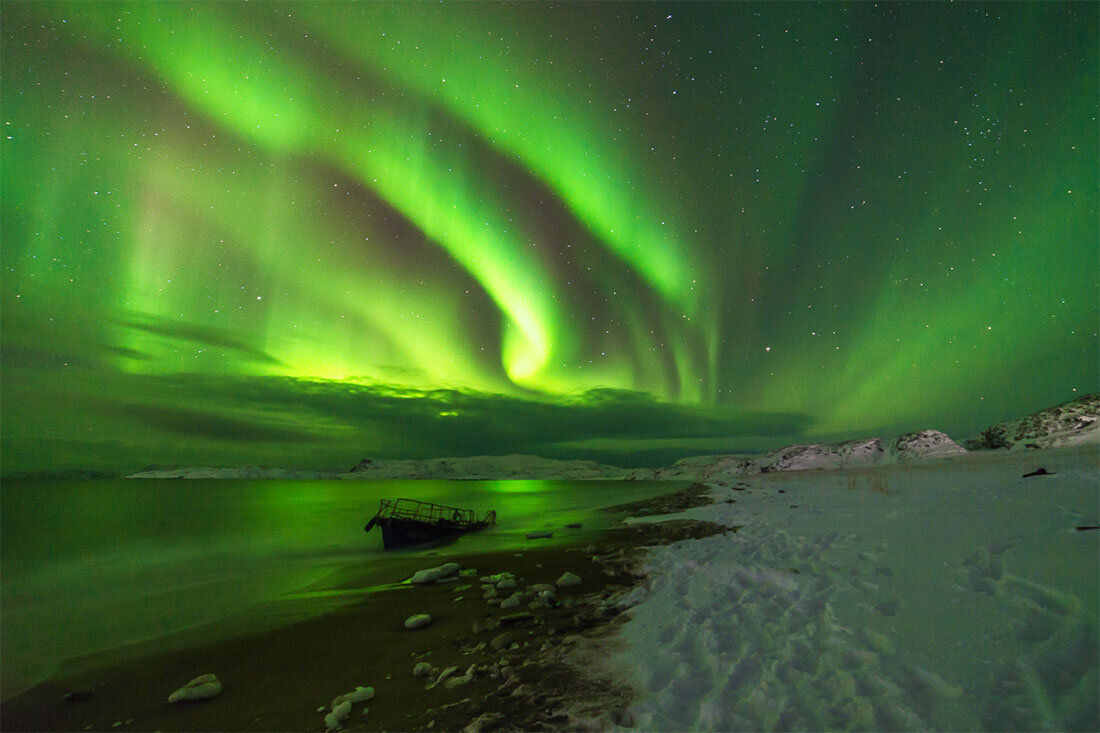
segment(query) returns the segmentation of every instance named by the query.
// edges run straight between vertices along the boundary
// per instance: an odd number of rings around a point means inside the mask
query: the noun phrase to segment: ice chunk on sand
[[[466,727],[462,729],[462,733],[481,733],[482,730],[496,724],[503,719],[503,715],[499,713],[485,713],[480,715],[469,723]]]
[[[346,700],[352,703],[355,703],[368,701],[374,698],[375,692],[373,687],[369,687],[357,686],[354,692],[347,693],[343,696]]]
[[[424,689],[428,690],[432,689],[438,685],[443,683],[458,670],[458,666],[450,666],[443,670],[436,679],[428,683]]]
[[[330,713],[325,716],[324,720],[327,730],[337,730],[342,726],[342,722],[347,718],[350,713],[351,707],[351,702],[345,701],[335,706]]]
[[[464,674],[460,676],[453,676],[445,682],[444,687],[447,689],[453,689],[457,687],[468,683],[474,679],[477,667],[476,663],[470,665]]]
[[[168,699],[169,704],[189,700],[198,700],[211,698],[220,694],[222,687],[220,682],[214,674],[205,674],[193,679],[184,686],[173,692]]]

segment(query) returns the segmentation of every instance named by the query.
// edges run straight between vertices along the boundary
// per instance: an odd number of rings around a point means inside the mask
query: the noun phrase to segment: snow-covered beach
[[[675,515],[741,527],[738,532],[649,549],[645,564],[648,580],[623,601],[633,605],[610,668],[631,679],[637,693],[630,726],[643,730],[1095,730],[1100,727],[1097,672],[1099,461],[1095,445],[1022,453],[983,453],[915,465],[851,470],[769,473],[711,487],[714,503]],[[1021,477],[1042,465],[1053,475]]]

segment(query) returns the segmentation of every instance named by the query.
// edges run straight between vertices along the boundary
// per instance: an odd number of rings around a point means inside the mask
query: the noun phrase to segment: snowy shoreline
[[[939,730],[1100,729],[1097,677],[1098,532],[1076,529],[1097,525],[1100,452],[1090,445],[1029,453],[1001,453],[974,460],[853,470],[765,474],[711,485],[713,504],[631,522],[697,519],[741,528],[738,532],[647,549],[644,584],[629,595],[629,620],[622,626],[608,670],[630,680],[638,696],[629,709],[632,727],[644,730],[934,729]],[[1054,475],[1021,478],[1038,465],[1045,465]]]
[[[35,721],[39,729],[65,728],[50,716],[79,713],[83,722],[130,718],[165,730],[183,719],[191,729],[224,730],[317,725],[316,700],[367,681],[380,692],[369,716],[348,721],[351,728],[458,729],[518,720],[589,729],[686,730],[1096,730],[1100,719],[1097,690],[1098,532],[1081,528],[1100,524],[1100,447],[1088,445],[1032,452],[975,452],[941,460],[837,470],[772,472],[694,487],[611,510],[629,515],[625,528],[608,531],[597,547],[537,548],[464,560],[465,565],[551,583],[567,569],[585,579],[576,600],[585,611],[537,610],[550,624],[532,620],[514,670],[521,676],[502,698],[500,661],[485,647],[498,631],[469,631],[471,618],[485,616],[487,600],[453,601],[458,584],[374,593],[358,608],[323,614],[292,629],[234,638],[100,671],[95,695],[75,708],[57,708],[57,695],[74,687],[63,677],[7,705],[8,722]],[[181,711],[161,709],[160,697],[199,672],[216,672],[227,690],[214,701]],[[483,669],[454,691],[435,686],[428,709],[422,685],[407,670],[428,653],[433,666]],[[436,619],[425,629],[410,633],[400,623],[419,611]],[[361,655],[365,613],[370,620],[371,655]],[[324,587],[359,589],[364,581],[351,576]],[[432,563],[409,556],[406,577]],[[250,659],[275,654],[260,670]],[[1040,465],[1050,473],[1024,478]]]

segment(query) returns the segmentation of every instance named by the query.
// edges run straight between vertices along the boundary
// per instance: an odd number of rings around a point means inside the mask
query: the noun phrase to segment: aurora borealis
[[[126,470],[153,463],[347,465],[365,456],[405,457],[520,452],[632,463],[694,453],[771,448],[784,442],[938,428],[963,438],[990,423],[1064,401],[1100,386],[1096,4],[410,3],[2,3],[2,439],[4,472],[90,467]]]

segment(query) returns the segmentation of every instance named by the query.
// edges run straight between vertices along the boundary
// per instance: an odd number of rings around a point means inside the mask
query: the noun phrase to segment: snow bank
[[[651,549],[647,556],[648,583],[625,603],[637,603],[620,633],[625,645],[610,664],[634,683],[639,695],[630,712],[638,730],[1100,730],[1098,679],[1098,532],[1075,528],[1097,524],[1100,454],[1095,450],[1045,452],[1043,462],[1056,476],[1020,479],[1035,464],[1035,454],[995,454],[932,464],[904,464],[814,473],[770,473],[739,482],[747,490],[714,489],[717,504],[690,509],[680,516],[743,526],[738,532]],[[917,436],[897,453],[940,450],[941,439]]]

